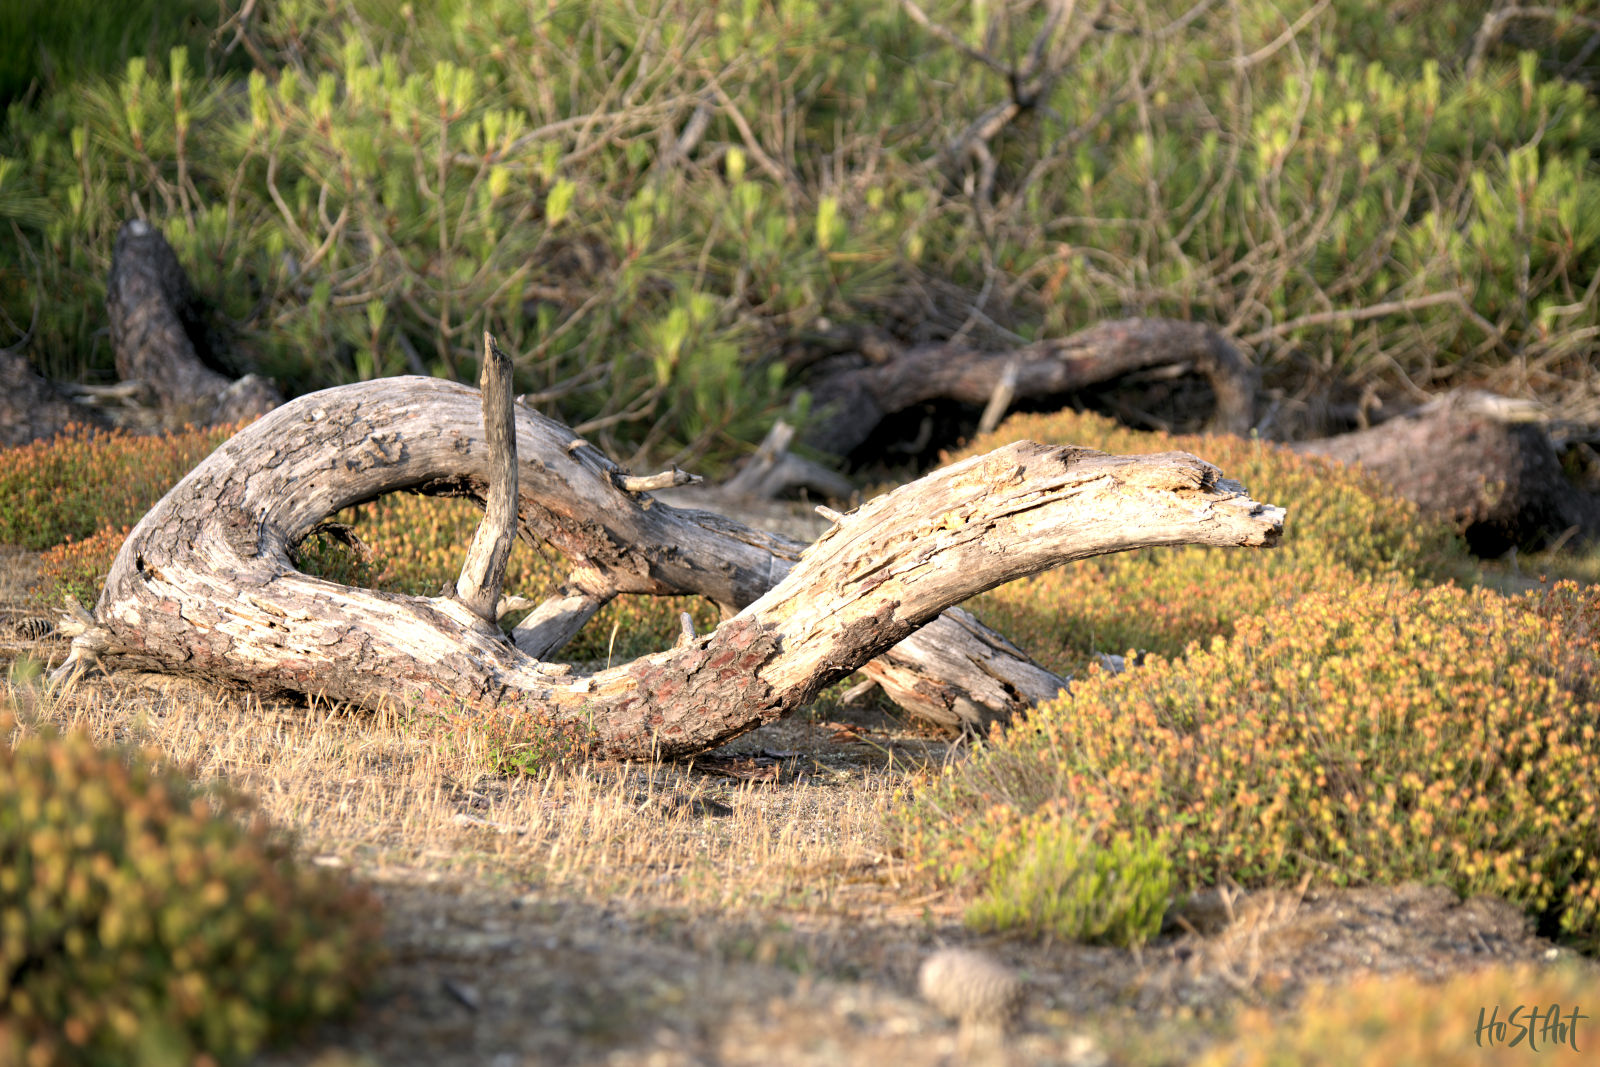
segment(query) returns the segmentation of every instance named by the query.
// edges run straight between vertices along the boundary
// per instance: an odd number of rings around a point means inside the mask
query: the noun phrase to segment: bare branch
[[[1019,365],[1015,359],[1007,362],[992,392],[979,421],[977,432],[981,435],[991,433],[1005,416],[1014,398],[1019,376]]]
[[[1465,69],[1465,74],[1469,79],[1480,75],[1488,52],[1498,41],[1511,21],[1519,19],[1552,21],[1580,26],[1590,30],[1600,31],[1600,19],[1584,16],[1566,8],[1542,5],[1529,6],[1514,6],[1488,12],[1475,36],[1472,51]]]
[[[499,349],[492,336],[485,331],[483,365],[480,380],[485,438],[490,452],[490,473],[485,514],[475,533],[456,586],[457,596],[467,607],[492,627],[498,620],[497,610],[510,553],[516,535],[518,480],[511,364],[510,358]]]
[[[1236,56],[1229,62],[1238,69],[1248,69],[1269,59],[1295,38],[1304,27],[1316,19],[1330,4],[1332,0],[1319,0],[1306,11],[1268,44],[1247,55]]]
[[[594,568],[580,567],[570,574],[555,594],[534,608],[511,632],[512,641],[519,650],[536,660],[547,660],[566,646],[582,627],[615,596],[615,588]]]
[[[704,480],[701,476],[689,473],[675,467],[670,470],[647,476],[641,476],[614,474],[613,478],[618,487],[629,493],[637,493],[698,484]]]
[[[901,8],[912,20],[950,47],[954,48],[970,59],[990,69],[1010,81],[1015,73],[1011,67],[983,51],[970,46],[951,30],[933,21],[921,7],[912,0],[901,0]]]
[[[697,635],[694,626],[692,618],[686,610],[679,613],[680,635],[674,647],[683,648],[692,643]]]
[[[1451,290],[1403,300],[1385,302],[1365,307],[1342,309],[1305,315],[1243,337],[1241,343],[1252,346],[1268,340],[1276,339],[1303,328],[1345,322],[1362,321],[1447,304],[1465,305],[1465,299],[1459,291]]]

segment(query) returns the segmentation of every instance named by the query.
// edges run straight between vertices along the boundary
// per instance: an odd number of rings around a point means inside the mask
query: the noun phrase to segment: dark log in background
[[[1358,465],[1418,505],[1424,513],[1454,523],[1472,550],[1482,557],[1496,557],[1515,547],[1535,549],[1576,533],[1583,540],[1600,536],[1600,500],[1571,483],[1545,430],[1533,421],[1509,421],[1497,396],[1465,392],[1447,396],[1415,411],[1364,430],[1290,446],[1298,451]]]
[[[109,414],[96,407],[75,403],[72,393],[68,389],[37,374],[25,358],[12,352],[0,352],[0,447],[19,446],[38,439],[54,437],[73,422],[101,429],[111,429],[113,422]]]
[[[162,428],[232,422],[263,414],[282,403],[282,397],[268,380],[251,374],[234,381],[207,364],[205,357],[216,359],[206,335],[203,308],[173,249],[159,230],[140,219],[124,223],[115,242],[106,298],[118,375],[122,380],[146,382],[160,403]]]
[[[958,344],[942,343],[903,348],[881,337],[854,352],[825,358],[811,366],[812,397],[821,417],[805,432],[808,445],[845,458],[859,449],[886,418],[930,400],[949,400],[975,408],[984,408],[1010,371],[1010,388],[1015,400],[1065,400],[1075,393],[1139,371],[1162,367],[1185,367],[1207,379],[1216,400],[1210,430],[1246,435],[1252,426],[1256,389],[1255,371],[1228,340],[1214,328],[1198,323],[1159,319],[1129,319],[1096,324],[1063,339],[1044,340],[1005,351],[980,351]]]

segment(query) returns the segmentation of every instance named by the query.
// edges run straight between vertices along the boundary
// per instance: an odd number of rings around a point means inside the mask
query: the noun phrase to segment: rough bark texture
[[[260,376],[248,375],[234,381],[204,364],[194,341],[204,335],[198,301],[177,256],[160,231],[140,219],[124,223],[115,242],[106,298],[118,375],[122,380],[146,382],[159,400],[163,428],[175,428],[186,423],[201,425],[237,421],[264,413],[283,402],[275,388]]]
[[[951,606],[1006,581],[1091,555],[1163,544],[1271,545],[1281,533],[1283,511],[1249,500],[1241,487],[1193,456],[1112,457],[1082,449],[1022,443],[955,465],[863,505],[807,549],[780,582],[782,542],[712,515],[682,512],[621,489],[622,472],[565,428],[524,409],[516,412],[520,530],[604,575],[614,591],[657,593],[697,591],[730,609],[749,604],[713,631],[666,651],[583,678],[529,657],[453,597],[411,597],[346,587],[295,572],[288,551],[327,515],[391,491],[413,490],[482,495],[489,465],[476,390],[429,378],[397,378],[348,386],[296,399],[245,429],[208,458],[140,521],[114,562],[96,612],[101,650],[134,666],[181,671],[267,690],[291,690],[366,703],[463,701],[491,715],[533,716],[544,728],[568,732],[601,755],[635,758],[693,753],[772,720],[903,640]]]
[[[1536,422],[1508,421],[1507,402],[1486,394],[1466,392],[1452,395],[1366,430],[1291,446],[1300,451],[1358,464],[1432,515],[1454,522],[1477,554],[1495,557],[1512,547],[1537,548],[1574,527],[1589,537],[1600,534],[1600,501],[1574,487],[1565,476],[1549,438]]]
[[[863,443],[886,416],[933,399],[947,399],[978,407],[988,405],[1009,373],[1014,398],[1039,399],[1062,396],[1133,372],[1154,367],[1187,364],[1210,381],[1218,401],[1211,429],[1245,435],[1252,424],[1255,393],[1255,373],[1229,341],[1213,328],[1197,323],[1158,319],[1130,319],[1099,324],[1064,339],[1042,341],[1006,352],[983,352],[951,344],[924,345],[905,350],[875,348],[869,364],[835,371],[829,362],[816,367],[813,388],[816,406],[824,414],[805,435],[808,445],[845,456]]]

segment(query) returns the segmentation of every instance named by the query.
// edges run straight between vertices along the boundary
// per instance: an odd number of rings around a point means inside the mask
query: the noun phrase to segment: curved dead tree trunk
[[[300,397],[241,431],[174,488],[134,529],[116,559],[96,611],[95,628],[75,641],[75,651],[98,651],[134,666],[373,704],[390,701],[409,706],[464,702],[489,713],[567,733],[599,755],[626,758],[670,757],[701,751],[806,703],[823,687],[887,651],[949,607],[997,585],[1077,558],[1168,544],[1271,545],[1281,533],[1283,510],[1254,502],[1206,463],[1183,453],[1117,458],[1082,449],[1022,443],[952,466],[870,502],[844,517],[785,571],[784,543],[713,515],[673,510],[645,492],[686,477],[632,478],[564,427],[525,409],[515,411],[515,464],[498,467],[485,436],[475,389],[414,376],[364,383]],[[519,534],[551,544],[573,561],[573,578],[546,610],[547,621],[569,622],[616,592],[703,593],[734,614],[709,634],[688,637],[672,649],[582,678],[526,653],[456,596],[411,597],[343,586],[296,572],[288,552],[326,516],[396,490],[466,494],[482,500],[514,472]]]
[[[197,298],[175,252],[160,231],[142,220],[132,220],[122,225],[115,243],[106,297],[118,375],[125,383],[140,382],[152,392],[159,406],[161,428],[172,429],[188,423],[203,425],[237,421],[267,412],[283,401],[271,383],[257,375],[247,375],[235,381],[205,365],[196,348],[195,338],[203,335]]]
[[[976,407],[994,408],[996,399],[1040,399],[1072,393],[1140,370],[1183,365],[1208,378],[1217,399],[1211,430],[1247,435],[1253,420],[1256,374],[1230,341],[1214,328],[1204,324],[1162,319],[1130,319],[1097,324],[1063,339],[1041,341],[1004,352],[985,352],[947,343],[922,345],[904,351],[880,344],[871,347],[867,365],[831,371],[826,363],[815,368],[814,399],[823,416],[807,431],[806,441],[814,447],[845,456],[862,444],[885,417],[929,400],[948,399]],[[989,416],[995,422],[1002,410]]]

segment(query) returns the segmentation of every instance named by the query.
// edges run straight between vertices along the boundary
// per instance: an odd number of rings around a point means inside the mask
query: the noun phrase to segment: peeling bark
[[[701,751],[802,706],[823,687],[881,655],[961,601],[999,584],[1095,554],[1163,545],[1265,546],[1277,542],[1284,511],[1255,502],[1214,468],[1184,453],[1118,458],[1083,449],[1022,443],[947,468],[861,506],[790,562],[791,543],[705,513],[682,511],[623,488],[617,467],[565,428],[526,409],[516,410],[517,520],[521,535],[553,546],[610,592],[701,593],[733,615],[715,629],[662,652],[585,677],[529,656],[455,596],[411,597],[343,586],[296,572],[288,551],[330,514],[396,490],[483,496],[491,476],[476,390],[428,378],[399,378],[351,385],[298,398],[244,429],[198,467],[144,517],[122,546],[96,610],[99,650],[130,666],[194,674],[267,691],[286,690],[369,704],[429,705],[462,702],[486,714],[527,716],[579,739],[598,755],[625,758],[671,757]],[[1023,688],[997,677],[994,688],[1020,707]],[[982,695],[932,694],[923,699],[950,704]],[[938,625],[966,629],[959,613]]]

